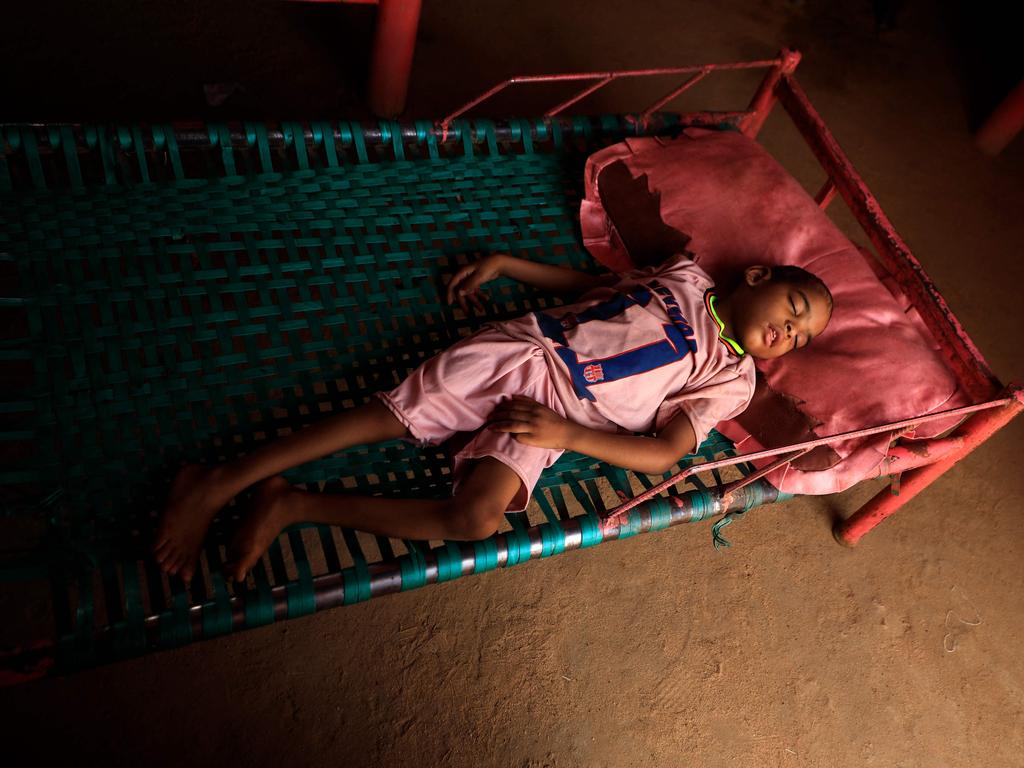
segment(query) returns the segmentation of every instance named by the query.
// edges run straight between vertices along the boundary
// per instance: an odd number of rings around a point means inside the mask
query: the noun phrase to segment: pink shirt
[[[718,326],[705,306],[705,294],[714,286],[706,273],[681,254],[656,267],[625,272],[616,286],[594,289],[574,304],[531,313],[519,319],[490,324],[514,338],[531,341],[543,348],[558,396],[571,420],[599,428],[612,424],[633,432],[658,432],[681,411],[688,417],[700,444],[716,423],[736,417],[747,406],[754,391],[755,369],[748,355],[738,356],[718,337]]]

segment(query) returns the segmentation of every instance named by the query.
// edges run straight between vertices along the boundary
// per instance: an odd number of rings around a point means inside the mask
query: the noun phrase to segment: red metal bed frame
[[[877,475],[892,475],[892,488],[884,488],[834,530],[835,539],[846,546],[855,546],[864,535],[914,497],[1024,409],[1024,389],[1019,383],[1001,384],[914,255],[897,232],[794,77],[801,54],[784,48],[776,59],[670,68],[513,77],[503,81],[436,123],[442,142],[455,119],[513,85],[552,82],[594,81],[580,91],[544,113],[549,119],[613,82],[628,78],[687,74],[686,80],[637,115],[640,124],[716,70],[769,69],[745,112],[697,112],[681,115],[683,123],[698,124],[734,122],[747,137],[756,138],[777,101],[783,106],[828,177],[814,199],[825,210],[838,193],[848,205],[884,265],[914,305],[940,347],[941,353],[972,405],[938,413],[694,466],[610,511],[603,524],[613,526],[621,515],[690,474],[744,461],[779,456],[771,465],[726,489],[729,493],[792,461],[816,446],[867,435],[892,431],[894,440],[919,423],[962,416],[966,419],[947,437],[915,441],[912,448],[894,443]]]

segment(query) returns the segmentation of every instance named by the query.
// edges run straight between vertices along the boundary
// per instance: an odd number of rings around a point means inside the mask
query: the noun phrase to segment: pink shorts
[[[512,338],[493,328],[485,328],[427,361],[413,372],[394,390],[375,394],[406,427],[418,442],[438,444],[461,432],[476,433],[453,457],[453,489],[457,489],[468,468],[467,462],[487,456],[494,457],[508,466],[521,478],[522,486],[508,507],[508,512],[526,509],[533,489],[543,470],[555,462],[563,451],[523,445],[511,434],[481,428],[496,406],[513,395],[528,396],[564,416],[565,412],[556,394],[542,348],[534,344]]]

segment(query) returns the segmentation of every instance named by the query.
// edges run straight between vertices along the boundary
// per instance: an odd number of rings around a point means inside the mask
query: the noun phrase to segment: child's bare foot
[[[295,489],[282,476],[274,476],[255,485],[249,511],[241,525],[232,536],[227,549],[227,560],[224,566],[224,573],[227,578],[242,581],[247,573],[256,563],[285,527],[294,522],[294,498],[304,492]]]
[[[192,578],[200,549],[210,523],[219,511],[231,498],[225,498],[217,468],[194,464],[188,464],[179,471],[174,480],[170,490],[167,503],[160,520],[153,548],[154,555],[161,569],[170,575],[179,574],[188,583]]]

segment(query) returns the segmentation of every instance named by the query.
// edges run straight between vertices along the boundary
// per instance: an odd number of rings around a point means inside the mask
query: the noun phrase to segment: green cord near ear
[[[715,309],[715,302],[717,297],[713,292],[709,291],[705,295],[707,309],[715,321],[719,328],[718,336],[724,342],[738,355],[743,355],[745,352],[741,345],[735,340],[725,335],[724,330],[725,325],[718,315]]]

